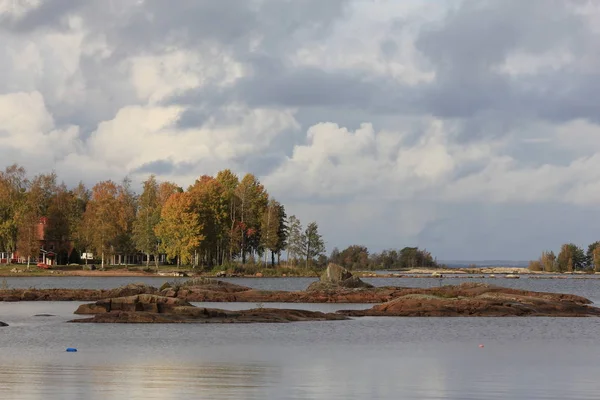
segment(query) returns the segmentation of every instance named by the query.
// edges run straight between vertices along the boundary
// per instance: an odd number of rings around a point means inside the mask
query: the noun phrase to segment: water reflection
[[[565,348],[553,350],[544,343],[510,346],[490,341],[484,351],[470,343],[398,345],[383,350],[371,346],[341,347],[306,344],[303,348],[284,349],[276,344],[272,347],[262,345],[259,353],[244,354],[243,347],[237,347],[236,360],[220,362],[216,353],[210,352],[206,355],[193,349],[170,356],[163,354],[152,362],[148,356],[140,355],[139,359],[125,360],[117,352],[103,357],[63,357],[58,355],[52,360],[14,362],[0,366],[0,398],[19,400],[50,399],[333,399],[550,399],[596,400],[598,387],[596,377],[599,371],[595,359],[599,354],[597,348],[565,344]]]

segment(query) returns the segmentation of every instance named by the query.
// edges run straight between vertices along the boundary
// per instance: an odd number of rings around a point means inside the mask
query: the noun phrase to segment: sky
[[[0,0],[0,159],[5,166],[18,162],[32,174],[54,171],[69,185],[130,177],[137,186],[151,174],[186,187],[200,176],[228,168],[239,174],[255,173],[270,193],[303,222],[317,221],[329,249],[363,244],[373,251],[419,245],[443,260],[536,259],[543,250],[559,250],[561,243],[572,242],[583,246],[600,239],[600,74],[600,2],[579,0],[403,0],[87,0]]]

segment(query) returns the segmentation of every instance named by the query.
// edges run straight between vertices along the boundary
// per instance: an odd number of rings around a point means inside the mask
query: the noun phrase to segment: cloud
[[[318,220],[330,248],[363,242],[375,250],[412,244],[426,247],[440,258],[534,258],[540,250],[568,241],[596,241],[596,232],[582,217],[597,212],[600,158],[598,89],[600,7],[591,2],[564,0],[466,0],[432,1],[286,0],[177,1],[139,0],[73,2],[60,0],[0,1],[0,155],[6,164],[19,161],[33,173],[55,169],[69,184],[130,176],[137,184],[151,173],[186,186],[203,174],[213,174],[223,168],[258,174],[270,193],[306,222]]]

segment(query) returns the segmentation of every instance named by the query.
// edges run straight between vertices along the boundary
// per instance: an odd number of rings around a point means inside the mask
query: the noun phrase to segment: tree
[[[5,252],[12,253],[17,250],[18,226],[16,216],[23,203],[28,183],[25,169],[17,164],[13,164],[0,173],[0,246]],[[9,255],[8,262],[10,263],[11,259]]]
[[[133,227],[136,219],[137,205],[137,196],[131,188],[131,180],[127,177],[123,179],[122,184],[117,187],[117,202],[118,208],[117,212],[118,220],[118,235],[114,244],[115,250],[120,253],[126,255],[135,251],[135,244],[133,240]],[[125,264],[128,262],[126,257],[124,258]]]
[[[268,200],[268,195],[263,186],[253,174],[246,174],[236,188],[235,193],[239,200],[240,231],[240,245],[242,257],[242,263],[245,264],[246,260],[246,254],[250,252],[253,253],[259,250],[260,246],[260,238],[261,234],[260,229],[262,215],[267,206]]]
[[[287,219],[287,215],[283,204],[279,204],[278,216],[279,216],[278,224],[277,237],[277,243],[275,249],[277,256],[277,264],[280,265],[281,252],[286,248],[287,244],[288,236]]]
[[[572,243],[570,243],[561,245],[561,250],[557,258],[557,268],[559,272],[566,272],[564,271],[572,272],[581,269],[585,268],[585,262],[586,256],[582,249]]]
[[[242,236],[241,225],[239,221],[239,209],[240,201],[236,194],[236,190],[239,184],[239,178],[231,170],[227,169],[218,172],[216,179],[223,188],[222,197],[223,202],[226,206],[226,218],[228,225],[228,229],[223,238],[222,251],[222,264],[227,258],[227,262],[231,262],[241,250],[240,241],[237,240]]]
[[[590,244],[588,247],[586,254],[586,268],[593,269],[595,269],[594,256],[594,250],[599,247],[600,247],[600,241],[596,241],[596,242]]]
[[[438,265],[429,252],[425,250],[421,250],[417,247],[404,247],[399,253],[399,267],[405,269],[410,269],[420,267],[437,267]]]
[[[36,192],[28,192],[25,197],[25,201],[17,211],[15,215],[15,219],[17,224],[17,248],[21,257],[27,258],[27,270],[29,270],[31,258],[33,257],[37,258],[40,252],[40,236],[38,231],[38,227],[40,220],[40,216],[38,207],[38,200],[35,196]]]
[[[528,268],[529,270],[535,272],[544,270],[543,269],[543,267],[540,261],[538,260],[533,260],[529,262]]]
[[[289,219],[288,224],[288,233],[287,254],[287,258],[288,262],[295,262],[298,257],[302,256],[304,247],[304,240],[302,230],[303,229],[300,221],[295,215],[291,215]]]
[[[204,263],[210,267],[219,262],[221,251],[221,247],[227,234],[228,226],[227,206],[224,194],[225,189],[216,179],[210,176],[205,175],[196,180],[194,185],[189,188],[188,192],[191,196],[193,204],[193,208],[202,223],[202,235],[204,238],[199,248],[200,254]],[[198,264],[197,256],[195,258],[194,265]]]
[[[189,263],[194,250],[197,249],[203,239],[201,234],[202,226],[197,215],[193,209],[193,203],[191,197],[188,193],[175,193],[169,197],[162,209],[161,216],[161,220],[156,227],[155,232],[161,243],[161,250],[165,252],[169,258],[177,258],[178,265]]]
[[[266,210],[263,214],[261,224],[261,245],[264,250],[265,265],[266,264],[267,250],[271,251],[271,265],[274,266],[275,262],[275,254],[279,251],[280,239],[279,235],[280,231],[280,225],[281,219],[279,214],[281,210],[280,204],[273,199],[271,199]]]
[[[555,254],[551,251],[546,251],[542,253],[542,255],[539,261],[545,272],[553,272],[557,270],[557,260]]]
[[[368,249],[364,246],[356,245],[351,245],[339,253],[336,261],[331,260],[331,261],[340,265],[345,268],[353,270],[364,270],[369,268],[369,253]]]
[[[600,246],[596,246],[593,250],[592,255],[592,265],[595,272],[600,272]]]
[[[117,186],[114,182],[109,180],[98,183],[92,189],[92,194],[84,215],[83,222],[83,229],[88,240],[90,248],[97,254],[101,254],[101,265],[103,269],[104,267],[107,255],[113,254],[114,250],[114,245],[123,227],[119,225],[123,219],[118,214],[120,209],[118,200],[119,190]]]
[[[322,255],[325,251],[325,245],[321,235],[318,232],[318,227],[317,223],[313,221],[307,225],[307,227],[303,235],[303,239],[302,240],[305,246],[304,254],[306,262],[306,267],[308,267],[309,261],[314,261],[314,258]]]
[[[159,185],[154,175],[151,175],[143,184],[143,191],[139,199],[137,214],[133,226],[133,241],[137,249],[146,254],[146,267],[149,268],[150,255],[154,255],[155,264],[158,271],[158,240],[154,230],[160,221],[161,209],[159,202]]]

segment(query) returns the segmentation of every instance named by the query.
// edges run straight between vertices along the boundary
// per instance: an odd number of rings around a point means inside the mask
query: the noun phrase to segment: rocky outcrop
[[[320,277],[319,281],[311,283],[306,291],[338,290],[343,288],[348,289],[373,288],[373,285],[363,282],[360,278],[353,276],[351,272],[340,266],[335,264],[329,264],[326,269]]]
[[[410,316],[415,317],[436,316],[440,317],[473,316],[499,317],[504,316],[542,316],[565,317],[600,316],[600,308],[590,306],[591,300],[574,295],[536,292],[505,288],[484,284],[465,283],[461,285],[424,289],[406,289],[396,298],[383,304],[377,305],[367,310],[349,311],[339,311],[340,314],[352,316]]]
[[[348,318],[343,315],[299,310],[262,308],[249,310],[234,311],[197,307],[179,299],[153,295],[137,295],[127,297],[102,300],[95,303],[80,306],[75,314],[90,314],[95,316],[89,318],[72,320],[68,322],[87,323],[279,323],[303,321],[343,320]]]
[[[4,327],[9,326],[9,325],[5,323],[0,321],[0,327]]]

